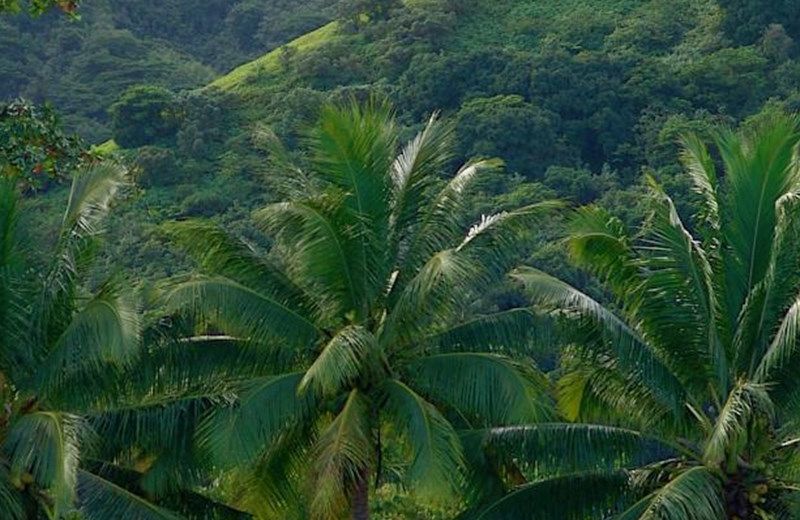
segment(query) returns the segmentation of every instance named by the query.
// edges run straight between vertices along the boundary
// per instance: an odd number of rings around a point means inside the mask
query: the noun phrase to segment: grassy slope
[[[284,46],[274,50],[252,61],[239,66],[227,74],[220,77],[211,83],[209,87],[240,93],[245,93],[249,88],[253,88],[254,80],[265,74],[272,74],[280,72],[280,57],[287,47],[301,53],[317,48],[337,37],[338,23],[331,22],[290,42]]]

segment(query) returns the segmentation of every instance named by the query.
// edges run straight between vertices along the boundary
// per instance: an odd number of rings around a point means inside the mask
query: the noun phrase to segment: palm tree
[[[94,252],[100,225],[114,196],[124,181],[124,169],[108,164],[89,167],[75,176],[55,249],[49,257],[50,266],[41,273],[30,260],[20,235],[21,202],[15,178],[0,178],[0,390],[3,406],[0,416],[0,507],[4,518],[59,518],[73,508],[78,490],[100,493],[112,489],[107,481],[80,468],[80,462],[89,438],[88,425],[81,412],[104,398],[101,389],[107,389],[108,375],[131,360],[137,351],[139,328],[137,310],[128,294],[116,283],[108,282],[93,293],[82,290],[81,283]]]
[[[136,300],[120,281],[112,278],[91,293],[85,288],[108,210],[119,190],[126,184],[126,169],[116,164],[106,163],[85,167],[74,176],[66,209],[54,248],[48,255],[28,251],[20,229],[24,213],[17,179],[0,178],[0,418],[0,516],[4,519],[62,518],[76,511],[87,520],[104,520],[111,518],[174,520],[191,511],[222,512],[213,518],[239,518],[235,513],[186,489],[157,496],[175,509],[167,509],[144,499],[143,476],[119,454],[139,448],[132,444],[123,448],[118,439],[109,436],[108,425],[122,415],[139,426],[140,438],[157,437],[159,430],[146,422],[146,403],[136,394],[126,393],[133,370],[154,362],[148,357],[140,359],[141,318]],[[145,372],[136,373],[138,383],[152,394],[156,378]]]
[[[309,140],[309,171],[294,170],[292,180],[302,180],[302,194],[256,211],[254,220],[274,240],[270,251],[261,253],[211,224],[198,221],[173,222],[167,229],[177,242],[197,260],[203,272],[172,287],[166,296],[168,309],[187,309],[204,320],[213,337],[187,338],[186,342],[218,340],[237,343],[247,361],[238,363],[232,353],[228,379],[235,381],[227,406],[216,406],[202,420],[195,437],[221,468],[246,464],[251,508],[315,518],[336,518],[350,510],[355,519],[369,518],[368,491],[386,475],[385,446],[401,453],[403,482],[420,495],[438,498],[449,496],[463,483],[465,461],[457,429],[526,423],[548,416],[546,384],[529,361],[500,354],[534,318],[526,309],[478,316],[470,309],[487,286],[505,275],[525,243],[523,231],[554,203],[543,203],[485,217],[471,229],[462,225],[468,188],[497,163],[490,161],[470,162],[448,180],[438,176],[451,160],[451,130],[433,117],[416,137],[398,152],[398,132],[388,107],[372,101],[364,106],[327,107]]]
[[[800,308],[800,170],[797,156],[800,133],[796,117],[772,116],[739,133],[721,129],[714,137],[716,156],[694,135],[684,138],[682,160],[698,198],[691,228],[684,224],[672,201],[652,179],[648,180],[650,214],[637,233],[632,236],[622,223],[593,206],[576,212],[566,244],[575,263],[595,275],[612,302],[605,307],[588,295],[536,269],[522,268],[513,275],[526,286],[536,304],[561,319],[570,339],[562,354],[558,393],[559,409],[568,420],[582,422],[493,429],[480,434],[487,450],[528,463],[523,466],[529,480],[483,511],[481,518],[579,518],[728,519],[796,518],[800,486],[798,410],[800,353],[797,342]],[[547,505],[531,512],[528,505],[534,501]],[[717,173],[718,159],[724,167],[724,176]]]

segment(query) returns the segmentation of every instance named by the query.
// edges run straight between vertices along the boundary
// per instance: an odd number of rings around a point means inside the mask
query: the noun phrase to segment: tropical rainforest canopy
[[[0,0],[0,519],[139,520],[185,519],[684,520],[787,520],[800,518],[800,42],[800,2],[793,0],[146,0]]]

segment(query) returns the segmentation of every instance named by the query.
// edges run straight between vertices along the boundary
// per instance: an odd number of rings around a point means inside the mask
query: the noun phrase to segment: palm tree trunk
[[[368,471],[364,470],[361,470],[359,477],[353,488],[353,494],[351,500],[352,516],[353,520],[369,520],[369,478]]]

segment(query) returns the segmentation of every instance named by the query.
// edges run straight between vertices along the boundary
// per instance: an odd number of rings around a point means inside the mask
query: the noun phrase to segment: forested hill
[[[210,81],[217,75],[270,50],[334,18],[335,3],[328,0],[138,0],[90,0],[80,6],[80,19],[74,20],[56,11],[34,20],[25,13],[0,18],[0,98],[26,97],[37,101],[50,100],[65,114],[70,125],[91,140],[105,139],[109,136],[107,108],[130,86],[143,83],[163,86],[176,90],[200,86]]]
[[[600,202],[623,216],[636,217],[637,186],[645,169],[653,172],[681,204],[691,196],[685,182],[676,178],[676,138],[688,129],[702,132],[719,123],[732,124],[778,106],[794,111],[800,106],[800,3],[793,0],[448,0],[239,1],[133,0],[122,2],[86,0],[81,21],[4,19],[0,47],[0,94],[49,99],[93,142],[112,136],[139,167],[139,183],[145,190],[124,218],[137,223],[123,238],[119,257],[158,276],[176,265],[149,229],[166,218],[210,215],[236,228],[256,205],[263,203],[263,174],[270,171],[263,149],[274,133],[291,149],[324,102],[378,92],[393,101],[401,122],[412,129],[437,110],[456,124],[459,158],[494,155],[506,161],[506,181],[524,200],[556,196],[579,203]],[[125,86],[148,84],[128,92],[115,104]],[[23,67],[10,57],[24,56]]]

